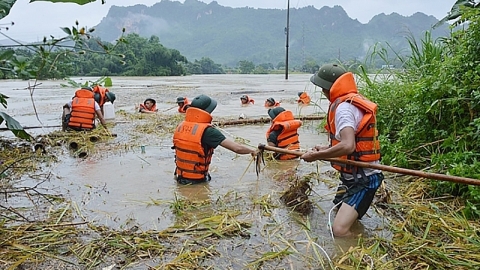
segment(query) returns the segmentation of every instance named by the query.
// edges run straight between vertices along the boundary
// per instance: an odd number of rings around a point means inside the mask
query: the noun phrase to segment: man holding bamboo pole
[[[376,115],[377,105],[359,94],[357,88],[353,74],[335,64],[325,64],[311,78],[311,82],[322,89],[324,94],[330,102],[328,111],[326,128],[329,134],[330,146],[317,146],[300,157],[305,161],[310,162],[327,158],[338,158],[367,162],[375,164],[379,163],[380,157],[380,145],[378,139],[378,131],[376,127]],[[341,183],[338,188],[337,193],[333,202],[339,207],[332,226],[333,235],[341,237],[352,235],[350,229],[356,220],[362,218],[369,208],[374,196],[384,177],[381,171],[377,169],[363,168],[347,164],[332,162],[332,167],[339,171]]]
[[[209,167],[214,151],[219,145],[229,150],[238,154],[250,154],[254,157],[258,151],[256,150],[228,139],[217,129],[212,126],[212,118],[211,114],[217,105],[216,101],[205,95],[199,95],[193,99],[189,107],[186,111],[185,120],[176,127],[173,137],[173,148],[175,151],[175,164],[176,166],[174,176],[179,184],[197,184],[210,181]]]

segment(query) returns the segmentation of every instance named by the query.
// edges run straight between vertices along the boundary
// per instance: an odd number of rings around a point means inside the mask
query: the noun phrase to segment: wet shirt
[[[281,126],[280,129],[272,131],[269,135],[268,139],[267,137],[267,142],[270,142],[276,145],[278,145],[278,137],[281,133],[283,129]]]
[[[339,104],[335,114],[335,124],[337,128],[336,131],[335,138],[340,141],[341,141],[340,131],[345,128],[349,127],[353,128],[356,133],[359,125],[365,113],[363,113],[360,109],[348,102],[344,102]],[[381,172],[381,171],[376,169],[364,168],[365,175],[368,176]],[[345,179],[350,180],[354,177],[351,175],[344,174]],[[379,164],[379,161],[374,161],[373,164]]]
[[[214,149],[223,142],[226,138],[218,129],[212,127],[208,127],[204,132],[203,136],[201,141],[203,146],[207,146],[210,148],[214,148]]]

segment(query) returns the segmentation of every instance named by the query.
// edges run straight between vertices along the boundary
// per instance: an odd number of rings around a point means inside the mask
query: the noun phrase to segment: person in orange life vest
[[[201,95],[194,98],[186,112],[185,120],[177,126],[173,135],[173,149],[175,149],[175,161],[176,167],[174,175],[178,183],[183,184],[195,184],[210,181],[211,177],[208,170],[211,162],[214,151],[219,145],[238,154],[249,154],[256,155],[257,150],[238,143],[227,138],[217,129],[212,126],[212,118],[211,114],[217,105],[216,101],[205,95]]]
[[[181,113],[186,113],[186,111],[190,105],[189,101],[188,101],[187,97],[178,97],[176,103],[177,101],[178,107],[178,112]]]
[[[265,102],[264,106],[267,107],[276,107],[280,106],[280,103],[275,101],[274,99],[270,97],[271,98],[268,98]]]
[[[88,131],[95,128],[95,116],[97,116],[105,129],[106,127],[106,122],[101,111],[99,104],[95,101],[93,92],[90,87],[86,87],[76,91],[74,96],[71,101],[70,101],[63,106],[62,126],[62,130]]]
[[[240,98],[242,106],[243,105],[254,104],[254,100],[250,98],[250,97],[246,95],[242,95]]]
[[[156,102],[155,100],[151,98],[147,98],[142,105],[141,103],[140,105],[139,112],[144,113],[155,113],[159,110],[156,107]]]
[[[112,103],[113,104],[116,98],[115,94],[111,92],[106,88],[97,85],[93,87],[94,96],[95,100],[100,106],[103,113],[103,105],[108,101]]]
[[[329,134],[330,142],[329,147],[318,145],[301,156],[303,160],[310,162],[327,158],[339,158],[374,163],[379,163],[380,157],[380,147],[376,125],[376,117],[377,105],[359,94],[353,73],[347,71],[342,67],[335,64],[325,64],[310,79],[313,84],[320,87],[330,103],[328,111],[326,128]],[[333,202],[339,208],[332,226],[334,236],[347,236],[352,235],[351,228],[355,221],[362,218],[367,211],[384,177],[381,171],[376,169],[364,168],[332,162],[331,166],[340,172],[340,184]]]
[[[309,95],[304,91],[305,92],[298,92],[298,95],[299,99],[297,100],[298,104],[302,104],[306,105],[310,104],[311,99]]]
[[[281,148],[285,148],[289,150],[299,150],[300,146],[299,141],[298,129],[303,123],[299,120],[295,120],[292,112],[284,109],[283,107],[277,107],[268,110],[268,114],[273,120],[272,124],[266,134],[267,140],[268,145]],[[288,160],[297,158],[299,157],[295,155],[285,154],[276,154],[274,159],[284,160]]]

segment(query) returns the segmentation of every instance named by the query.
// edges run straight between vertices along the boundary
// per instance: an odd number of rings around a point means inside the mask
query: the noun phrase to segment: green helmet
[[[322,89],[330,90],[330,89],[333,84],[339,77],[345,73],[346,73],[346,70],[342,67],[336,64],[326,64],[321,67],[320,68],[318,72],[313,75],[310,79],[311,82],[317,86],[324,88]]]
[[[185,102],[185,98],[183,97],[177,97],[176,103],[184,103]]]
[[[276,118],[280,113],[285,111],[286,110],[282,107],[275,107],[277,108],[270,109],[268,110],[268,114],[271,118],[272,119]]]
[[[106,92],[105,94],[106,96],[112,104],[113,104],[116,98],[115,94],[111,92]]]
[[[192,101],[190,105],[192,107],[198,108],[203,110],[209,113],[212,113],[216,107],[217,106],[217,102],[213,99],[207,96],[202,94],[202,95],[195,97]]]

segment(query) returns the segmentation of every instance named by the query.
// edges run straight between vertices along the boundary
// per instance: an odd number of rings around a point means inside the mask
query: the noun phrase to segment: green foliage
[[[66,79],[67,83],[68,84],[61,84],[62,87],[71,87],[76,88],[89,87],[93,87],[97,85],[108,87],[111,87],[112,85],[112,81],[110,77],[102,77],[94,81],[92,81],[88,80],[82,83],[78,82],[75,81],[69,78]]]
[[[16,137],[28,140],[31,140],[31,136],[25,131],[18,121],[17,121],[7,114],[3,112],[0,112],[0,124],[2,124],[5,120],[5,123],[7,127]]]
[[[381,134],[383,163],[416,169],[428,168],[433,171],[453,175],[480,179],[480,132],[480,68],[478,64],[480,60],[480,8],[463,9],[462,18],[469,21],[468,27],[452,32],[450,37],[434,41],[428,33],[419,43],[413,38],[408,39],[411,51],[411,57],[402,57],[397,53],[397,60],[401,62],[404,69],[393,71],[380,81],[380,73],[372,77],[362,66],[359,74],[365,86],[363,92],[379,105],[378,124]],[[480,188],[444,182],[432,182],[433,192],[437,194],[447,193],[464,196],[469,201],[464,213],[469,216],[480,216],[480,210],[474,206],[480,202]],[[376,55],[388,59],[385,54],[380,53]]]
[[[30,0],[30,3],[35,2],[43,1],[44,2],[62,3],[75,3],[81,5],[88,4],[86,3],[91,3],[96,1],[98,0]],[[102,0],[102,4],[106,3],[105,2],[105,0]]]
[[[189,74],[224,74],[225,72],[222,68],[220,64],[216,64],[214,61],[207,57],[203,57],[199,60],[195,59],[196,60],[192,63],[190,62],[186,64],[186,72]]]
[[[103,47],[115,49],[115,55],[109,54],[85,54],[73,60],[72,71],[72,75],[79,76],[83,75],[88,76],[177,76],[186,74],[183,65],[189,61],[177,50],[164,47],[160,42],[158,37],[152,36],[148,39],[141,37],[136,34],[130,34],[119,39],[116,44],[102,43]],[[86,43],[87,47],[93,49],[99,49],[99,43],[93,40]]]
[[[238,62],[238,68],[240,73],[243,74],[249,74],[253,73],[255,69],[255,65],[253,62],[245,60],[243,60]]]

